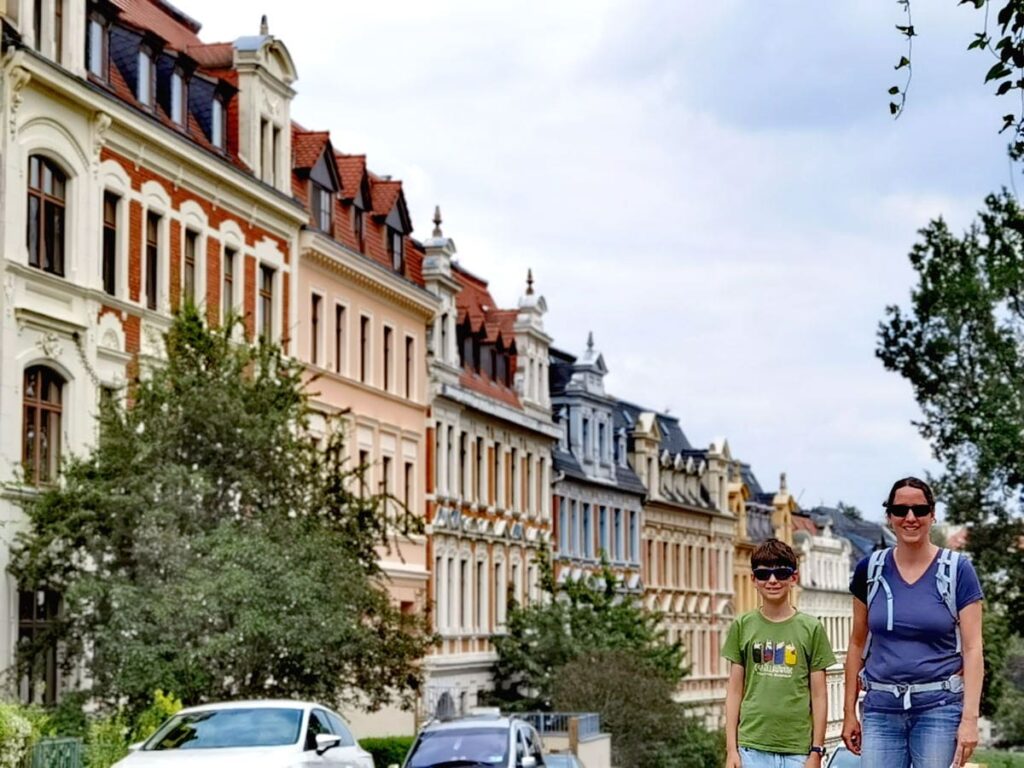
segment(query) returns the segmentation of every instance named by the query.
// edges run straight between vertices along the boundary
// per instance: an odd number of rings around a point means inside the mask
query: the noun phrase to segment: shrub
[[[127,739],[128,730],[119,713],[109,716],[90,718],[85,739],[85,768],[108,768],[128,754]]]
[[[172,694],[166,694],[158,688],[154,693],[152,702],[148,707],[140,712],[132,729],[131,738],[132,743],[143,741],[149,738],[159,727],[162,723],[182,709],[182,701]]]
[[[33,727],[32,723],[19,706],[10,704],[0,704],[0,768],[20,768],[33,738]]]
[[[401,765],[414,740],[413,736],[392,736],[377,738],[365,738],[360,740],[360,745],[373,756],[374,764],[378,768],[386,768],[393,764]]]

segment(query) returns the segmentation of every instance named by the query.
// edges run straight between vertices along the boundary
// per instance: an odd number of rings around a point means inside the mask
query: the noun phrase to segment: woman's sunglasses
[[[785,581],[791,578],[796,571],[790,567],[777,567],[773,568],[765,567],[759,567],[751,569],[756,580],[766,582],[773,576],[779,581]]]
[[[889,515],[899,518],[904,518],[912,511],[917,518],[928,516],[932,512],[932,508],[930,504],[904,505],[895,504],[887,506],[887,511]]]

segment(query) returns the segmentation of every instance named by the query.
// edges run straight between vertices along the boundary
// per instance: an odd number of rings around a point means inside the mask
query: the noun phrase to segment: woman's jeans
[[[894,712],[864,711],[862,719],[862,747],[861,768],[925,768],[950,768],[956,750],[957,733],[961,718],[963,705],[962,700],[922,711]]]
[[[807,757],[800,755],[786,755],[766,752],[740,747],[739,749],[742,768],[804,768]]]

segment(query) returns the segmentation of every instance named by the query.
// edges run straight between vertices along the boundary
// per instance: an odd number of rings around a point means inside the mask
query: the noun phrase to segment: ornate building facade
[[[162,338],[173,310],[189,299],[217,323],[228,311],[242,315],[247,335],[263,335],[288,345],[293,313],[296,235],[307,216],[292,199],[288,175],[290,107],[296,73],[287,49],[265,29],[230,43],[204,44],[198,36],[199,24],[160,0],[122,0],[116,3],[81,0],[8,0],[3,6],[0,156],[2,160],[2,292],[0,296],[0,483],[0,568],[6,566],[8,545],[21,524],[20,497],[55,481],[62,456],[86,450],[95,438],[95,416],[101,396],[119,397],[126,384],[163,356]],[[12,663],[16,644],[51,619],[60,602],[54,595],[20,592],[4,569],[0,601],[0,667]],[[61,688],[54,663],[43,686],[22,695],[51,701]]]
[[[724,722],[724,703],[728,670],[718,652],[734,613],[733,557],[736,520],[729,507],[728,482],[731,457],[727,442],[714,443],[706,450],[692,448],[676,418],[619,401],[616,408],[618,422],[628,436],[627,448],[630,462],[648,492],[644,503],[641,554],[645,601],[649,608],[663,612],[669,640],[680,640],[686,649],[690,673],[682,682],[678,697],[711,727],[720,727]]]
[[[455,243],[443,235],[438,212],[432,237],[425,244],[423,274],[427,290],[437,297],[440,307],[429,336],[430,408],[427,432],[429,461],[427,494],[428,548],[434,626],[442,641],[439,650],[427,660],[428,679],[423,706],[429,713],[446,693],[458,711],[476,705],[480,693],[491,686],[491,667],[495,659],[491,636],[503,632],[511,601],[522,603],[537,598],[539,574],[538,558],[551,547],[551,450],[560,433],[552,420],[548,381],[550,338],[543,329],[546,301],[534,291],[532,277],[516,309],[499,309],[485,281],[453,262]]]
[[[849,591],[850,563],[852,548],[850,541],[835,535],[830,519],[819,525],[809,514],[797,514],[793,516],[794,532],[794,547],[799,557],[800,585],[799,610],[821,620],[838,661],[827,671],[829,717],[826,736],[830,744],[837,743],[841,736],[843,716],[843,695],[844,687],[843,666],[852,625],[851,596]]]
[[[616,400],[604,391],[604,377],[609,372],[603,357],[595,348],[591,334],[584,352],[579,358],[552,349],[550,376],[551,398],[560,430],[559,441],[553,451],[554,482],[553,495],[555,572],[558,580],[579,579],[600,569],[603,557],[622,579],[622,587],[630,591],[642,591],[640,570],[643,499],[647,491],[628,462],[626,429],[616,426]]]

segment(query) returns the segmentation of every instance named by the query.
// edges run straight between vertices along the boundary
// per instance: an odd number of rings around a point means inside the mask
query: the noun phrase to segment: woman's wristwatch
[[[809,754],[819,754],[823,761],[827,753],[824,746],[815,745],[810,747]]]

